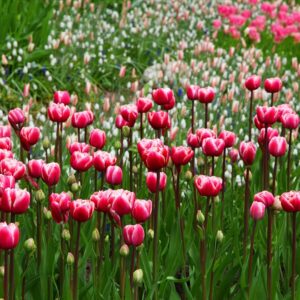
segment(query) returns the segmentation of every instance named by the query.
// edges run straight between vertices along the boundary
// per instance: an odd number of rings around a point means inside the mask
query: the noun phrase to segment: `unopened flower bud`
[[[71,191],[74,193],[78,192],[80,187],[78,183],[73,183],[71,186]]]
[[[31,238],[27,239],[24,243],[24,247],[26,251],[30,252],[34,252],[36,249],[36,247],[35,242],[33,238]]]
[[[218,230],[217,233],[216,238],[218,242],[222,242],[222,241],[224,237],[223,232],[220,230]]]
[[[105,239],[105,243],[108,243],[109,241],[109,235],[106,235]]]
[[[115,144],[115,149],[118,150],[121,148],[121,144],[120,141],[116,141]]]
[[[189,170],[187,170],[185,174],[185,179],[187,180],[191,180],[193,177],[193,175],[191,171]]]
[[[153,239],[154,237],[154,233],[153,229],[149,229],[147,234],[150,239]]]
[[[47,220],[50,220],[52,217],[51,211],[46,208],[44,208],[44,215]]]
[[[134,271],[133,275],[133,279],[134,283],[138,285],[139,283],[140,285],[143,281],[143,273],[142,269],[138,269]]]
[[[40,190],[37,190],[35,194],[35,198],[37,202],[41,202],[45,200],[45,195],[43,191],[44,190],[38,189]]]
[[[62,232],[62,237],[65,241],[69,241],[71,237],[70,232],[68,229],[64,229]]]
[[[125,257],[129,255],[129,248],[127,244],[123,244],[120,249],[119,254],[120,252],[120,255]]]
[[[48,138],[49,137],[45,137],[42,144],[43,145],[43,149],[46,150],[50,148],[50,142]]]
[[[72,174],[68,177],[67,182],[69,186],[70,184],[70,186],[74,183],[76,183],[76,178],[74,174]]]
[[[100,240],[100,234],[98,229],[96,228],[95,228],[92,233],[92,239],[95,243],[96,242]]]
[[[199,211],[198,209],[196,217],[197,221],[199,224],[203,224],[205,220],[205,217],[200,209]]]
[[[74,263],[74,258],[73,254],[69,252],[67,256],[67,264],[69,265],[73,265]]]
[[[130,133],[130,128],[127,126],[123,126],[122,128],[122,132],[124,136],[125,137],[129,137]]]
[[[5,270],[4,266],[0,266],[0,277],[4,277]]]
[[[136,165],[135,164],[132,168],[133,173],[136,174],[138,173],[138,169]]]

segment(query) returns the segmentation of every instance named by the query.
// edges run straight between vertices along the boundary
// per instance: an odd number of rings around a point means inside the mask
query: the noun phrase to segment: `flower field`
[[[300,299],[299,228],[300,195],[299,142],[300,7],[295,1],[262,2],[258,0],[230,1],[158,0],[78,1],[0,0],[0,193],[0,298],[5,300],[38,299]]]

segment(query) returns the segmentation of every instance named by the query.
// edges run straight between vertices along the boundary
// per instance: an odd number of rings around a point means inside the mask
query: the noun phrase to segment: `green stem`
[[[80,230],[81,222],[78,222],[77,236],[76,241],[76,245],[74,259],[73,279],[73,300],[77,300],[78,298],[78,271],[79,253],[80,235]]]

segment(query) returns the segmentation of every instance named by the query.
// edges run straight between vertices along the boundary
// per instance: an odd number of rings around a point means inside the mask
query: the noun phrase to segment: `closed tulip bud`
[[[35,127],[23,127],[20,132],[20,140],[23,147],[26,151],[29,151],[30,147],[36,144],[38,141],[40,137],[40,132],[39,128]]]
[[[239,153],[241,158],[247,166],[252,165],[254,161],[256,154],[256,148],[253,142],[241,142],[239,149]]]
[[[277,120],[277,109],[276,107],[258,106],[256,109],[257,116],[259,121],[260,122],[264,124],[270,125],[274,124]]]
[[[203,153],[207,156],[219,156],[222,154],[225,147],[225,143],[223,139],[210,137],[209,138],[205,138],[202,143],[202,149]]]
[[[123,244],[121,247],[119,252],[121,256],[126,257],[129,255],[129,248],[127,244]]]
[[[88,220],[92,217],[94,210],[95,205],[94,204],[92,201],[88,200],[77,199],[79,200],[72,201],[70,204],[70,214],[73,219],[79,222],[84,222]]]
[[[187,180],[191,180],[193,177],[193,175],[191,171],[189,170],[188,169],[185,173],[185,179]]]
[[[152,211],[152,201],[150,200],[140,200],[136,199],[134,202],[131,213],[133,217],[137,223],[142,223],[146,221],[146,220],[150,218]]]
[[[61,237],[66,241],[70,241],[71,238],[70,231],[66,229],[65,228],[62,232],[62,233]]]
[[[70,158],[70,164],[73,169],[80,172],[84,172],[88,170],[93,164],[93,158],[89,153],[85,153],[77,151],[76,151],[74,152],[73,152]]]
[[[206,104],[210,103],[214,100],[215,94],[214,89],[211,87],[208,87],[204,88],[199,88],[198,91],[198,98],[201,103],[205,103]]]
[[[48,221],[52,219],[52,216],[51,211],[45,208],[44,209],[44,218],[45,216],[46,220],[48,220]]]
[[[106,136],[105,132],[99,129],[93,129],[90,134],[89,142],[91,146],[92,146],[98,149],[102,149],[104,146],[106,142]]]
[[[154,90],[152,94],[153,100],[159,105],[165,105],[172,101],[173,99],[174,98],[175,98],[172,90],[168,88],[161,88]]]
[[[121,144],[120,141],[115,141],[114,146],[116,150],[119,150],[121,148]]]
[[[152,108],[153,104],[152,100],[147,98],[139,98],[136,102],[136,106],[139,113],[146,113]]]
[[[293,113],[289,113],[282,115],[280,119],[283,126],[288,129],[297,129],[298,125],[299,127],[300,120],[299,116],[297,114]]]
[[[18,227],[13,223],[8,224],[5,222],[1,223],[0,224],[0,237],[1,235],[0,244],[0,249],[5,250],[13,249],[18,245],[20,237],[20,232]]]
[[[124,136],[125,137],[129,137],[130,133],[130,127],[128,126],[123,126],[122,128],[122,132]]]
[[[132,170],[133,173],[136,174],[138,173],[138,167],[135,165],[133,165]]]
[[[171,153],[170,155],[173,162],[177,167],[184,165],[185,165],[190,162],[194,155],[194,151],[191,148],[183,146],[178,146],[180,147],[172,147],[171,149]]]
[[[122,169],[118,166],[108,166],[106,170],[105,177],[106,182],[113,185],[118,185],[122,183],[123,174]]]
[[[275,198],[272,193],[271,193],[267,191],[261,191],[263,192],[256,193],[254,196],[254,201],[263,203],[266,207],[268,207],[273,206],[275,199]]]
[[[132,245],[135,247],[136,247],[142,244],[144,240],[144,231],[143,227],[139,224],[135,224],[137,225],[126,225],[123,229],[123,235],[125,243],[129,246]]]
[[[286,192],[281,195],[280,198],[281,203],[283,210],[284,210],[288,212],[295,212],[300,211],[300,192],[298,191],[289,191],[291,192]]]
[[[157,173],[153,172],[148,172],[146,178],[146,183],[148,188],[150,192],[154,193],[156,192],[157,184]],[[159,185],[158,189],[161,191],[165,189],[167,181],[167,176],[164,172],[160,172]]]
[[[201,225],[204,223],[205,219],[205,217],[201,210],[198,210],[197,213],[196,218],[198,223]]]
[[[0,277],[4,277],[5,271],[5,267],[4,266],[0,266]],[[4,300],[2,297],[1,300]]]
[[[198,191],[201,196],[210,196],[214,197],[218,195],[222,188],[222,179],[218,177],[212,176],[198,175],[200,176],[195,176],[194,183],[194,184]]]
[[[222,231],[220,230],[218,230],[216,236],[216,240],[221,243],[223,241],[224,237],[224,235]]]
[[[54,94],[54,102],[57,103],[62,103],[66,105],[68,105],[70,102],[70,96],[68,92],[66,91],[56,91]]]
[[[71,186],[71,190],[73,193],[77,193],[80,189],[80,185],[79,184],[75,182],[75,184],[74,182]]]
[[[24,243],[24,247],[27,252],[31,253],[35,251],[36,249],[36,247],[35,242],[33,238],[31,238],[27,239]]]
[[[67,263],[70,267],[71,266],[74,264],[74,257],[72,253],[70,251],[67,255]]]
[[[56,163],[53,162],[53,163],[44,164],[42,170],[42,179],[48,186],[52,186],[57,184],[59,181],[61,173],[60,166]]]
[[[45,195],[43,191],[43,190],[40,189],[36,191],[35,194],[35,198],[37,202],[43,202],[45,199]]]
[[[96,228],[95,228],[92,233],[92,239],[94,242],[98,242],[100,239],[100,234],[98,229]]]
[[[254,201],[251,206],[250,209],[250,213],[251,217],[255,220],[259,220],[263,218],[265,214],[265,205],[263,203]]]
[[[261,84],[261,77],[256,75],[251,75],[253,76],[248,77],[245,82],[245,86],[249,91],[253,91],[259,88]]]
[[[269,152],[272,156],[279,157],[285,155],[287,148],[287,143],[285,137],[274,137],[270,140],[269,144],[268,149],[269,147]]]
[[[43,141],[42,145],[44,150],[46,150],[50,148],[50,142],[48,138],[49,137],[45,137],[43,140]]]
[[[154,230],[153,229],[149,229],[147,233],[147,235],[149,239],[153,240],[154,236]]]
[[[2,200],[0,206],[1,210],[5,212],[8,212],[16,214],[21,214],[25,212],[26,212],[29,207],[30,203],[30,195],[26,190],[22,190],[13,188],[9,188],[5,189],[2,195]]]
[[[136,285],[138,285],[142,283],[143,281],[143,273],[142,269],[138,269],[134,271],[133,276],[133,280]]]
[[[269,78],[265,80],[264,85],[265,90],[269,93],[276,93],[280,91],[282,87],[282,81],[277,77],[273,78]]]
[[[72,174],[68,177],[67,181],[68,185],[72,185],[72,184],[77,182],[76,178],[74,174]]]

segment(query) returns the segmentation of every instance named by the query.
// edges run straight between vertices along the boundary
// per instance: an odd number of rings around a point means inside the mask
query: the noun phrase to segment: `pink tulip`
[[[93,157],[87,153],[79,152],[80,151],[77,151],[73,152],[70,158],[70,163],[71,167],[77,171],[82,172],[84,172],[88,170],[93,164]]]
[[[142,226],[139,224],[135,224],[137,225],[126,225],[123,229],[123,235],[125,243],[130,246],[131,245],[135,247],[139,246],[143,243],[145,234],[144,235],[144,230]]]
[[[265,80],[264,85],[265,90],[269,93],[276,93],[280,91],[282,87],[282,82],[279,77],[278,79],[277,77],[275,78],[269,78]]]
[[[261,77],[256,75],[251,75],[253,76],[248,77],[245,82],[245,86],[249,91],[253,91],[259,88],[261,84]]]
[[[89,142],[91,146],[95,147],[96,148],[101,150],[104,146],[106,142],[106,136],[105,132],[99,129],[93,129],[90,134]]]
[[[95,169],[100,172],[105,172],[106,170],[109,166],[113,166],[115,165],[117,161],[116,157],[114,157],[107,152],[98,150],[100,151],[95,152],[93,156],[93,164]]]
[[[263,218],[265,214],[265,205],[263,203],[254,201],[251,206],[250,209],[250,213],[251,217],[255,220],[259,220]]]
[[[49,198],[50,206],[51,213],[54,221],[57,223],[65,223],[68,221],[71,199],[68,193],[64,192],[60,193],[61,194],[52,193]]]
[[[0,237],[1,235],[0,244],[0,249],[6,250],[10,249],[14,249],[18,244],[19,243],[20,235],[19,229],[14,223],[8,224],[5,222],[1,223],[0,224]]]
[[[161,88],[154,90],[152,94],[153,100],[159,105],[165,105],[172,101],[175,98],[172,90],[168,88]]]
[[[148,172],[146,178],[146,183],[148,188],[150,192],[154,193],[156,192],[157,182],[157,173],[153,172]],[[160,172],[159,183],[159,188],[158,186],[159,191],[163,191],[165,189],[167,181],[167,176],[164,172]]]
[[[38,141],[40,137],[40,132],[39,128],[35,127],[23,127],[20,132],[20,138],[23,148],[27,151],[29,151],[31,146],[35,145]]]
[[[145,98],[138,98],[138,100],[136,102],[136,106],[139,113],[146,113],[152,108],[153,104],[151,99]]]
[[[39,159],[32,159],[34,160],[30,160],[27,165],[28,174],[32,177],[35,178],[40,178],[42,175],[42,169],[45,162],[43,160]]]
[[[61,173],[60,166],[56,163],[53,162],[53,163],[44,164],[42,168],[42,179],[48,186],[52,186],[57,184],[59,181]]]
[[[202,143],[202,149],[203,153],[207,156],[218,156],[222,155],[223,151],[225,147],[225,143],[223,139],[218,138],[208,137],[209,138],[205,138]]]
[[[75,142],[71,144],[68,149],[71,155],[75,152],[88,153],[90,152],[90,146],[88,144],[84,143]]]
[[[26,212],[29,207],[30,203],[30,195],[26,190],[22,190],[13,188],[6,188],[3,193],[2,195],[2,199],[0,202],[0,209],[5,212],[8,212],[16,214],[21,214],[25,212]]]
[[[273,137],[270,141],[268,146],[269,152],[272,156],[279,157],[285,155],[287,148],[287,142],[285,138],[286,137]]]
[[[66,91],[56,91],[54,94],[54,102],[57,103],[62,103],[66,105],[68,105],[70,102],[70,96],[68,92]]]
[[[70,108],[62,103],[56,104],[57,103],[53,103],[49,105],[48,110],[48,115],[49,119],[53,122],[60,122],[58,123],[66,122],[70,116],[71,111]]]
[[[70,214],[73,219],[79,222],[83,222],[88,221],[92,217],[94,210],[95,206],[93,202],[89,200],[87,200],[77,199],[79,200],[71,201],[70,206]]]
[[[0,163],[0,173],[4,175],[10,175],[14,177],[16,181],[20,179],[25,175],[26,169],[25,165],[21,162],[15,159],[11,158],[4,158]]]
[[[118,185],[122,183],[123,174],[122,169],[118,166],[108,166],[106,170],[105,177],[106,182],[113,185]]]
[[[281,203],[283,210],[284,210],[288,212],[295,212],[300,211],[300,192],[298,191],[289,191],[291,192],[286,192],[281,195],[280,198]]]
[[[220,192],[222,188],[222,179],[218,177],[212,176],[198,175],[200,176],[196,176],[194,180],[194,184],[198,191],[201,196],[205,196],[209,197],[209,196],[213,197],[217,196]]]
[[[273,205],[275,201],[275,198],[273,194],[267,191],[261,191],[263,192],[256,193],[254,196],[254,201],[263,203],[266,207],[269,207]]]
[[[239,153],[241,158],[244,162],[246,166],[252,165],[254,161],[256,154],[256,148],[253,142],[241,142],[239,148]]]

